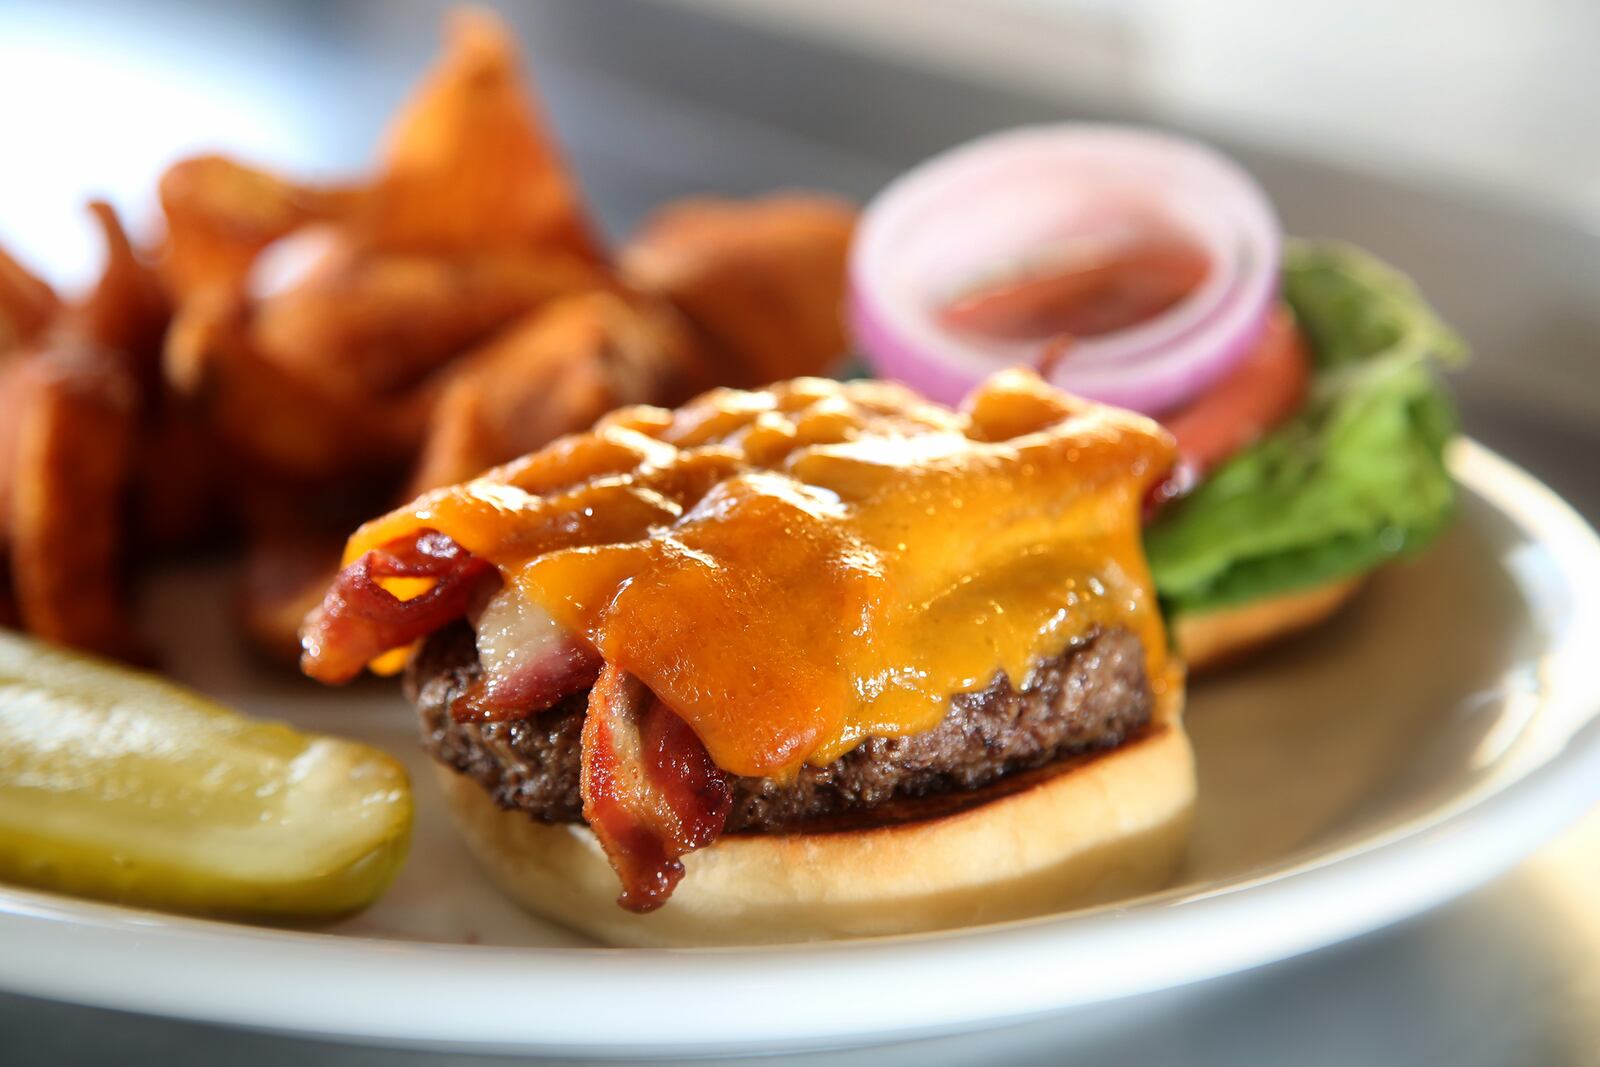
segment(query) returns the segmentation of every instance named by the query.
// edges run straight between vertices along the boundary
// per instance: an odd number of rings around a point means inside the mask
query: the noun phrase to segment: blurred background
[[[1600,491],[1570,457],[1593,449],[1600,406],[1600,92],[1595,92],[1591,46],[1600,38],[1600,6],[1586,0],[1411,0],[1309,5],[1259,0],[944,0],[865,4],[850,0],[528,0],[500,5],[522,35],[554,125],[608,231],[623,233],[656,201],[697,190],[750,193],[780,185],[817,186],[864,199],[901,169],[948,145],[998,126],[1068,117],[1136,119],[1208,136],[1242,158],[1265,184],[1293,233],[1345,236],[1407,269],[1473,344],[1479,358],[1458,383],[1473,431],[1536,469],[1594,512]],[[175,156],[213,148],[300,175],[346,175],[368,167],[387,118],[435,49],[443,4],[424,0],[300,0],[203,6],[164,0],[0,1],[0,243],[67,286],[88,277],[99,255],[82,204],[89,195],[107,195],[136,223],[154,218],[154,179]]]
[[[656,202],[701,190],[746,194],[781,186],[819,187],[863,199],[904,168],[945,147],[996,127],[1066,118],[1136,119],[1213,139],[1257,173],[1292,233],[1348,238],[1404,268],[1475,347],[1476,362],[1456,380],[1470,432],[1530,468],[1597,521],[1600,514],[1600,110],[1593,46],[1600,41],[1600,5],[1591,0],[1354,0],[1315,4],[1257,0],[523,0],[499,5],[522,37],[547,110],[608,233],[627,233]],[[0,243],[67,288],[89,279],[101,255],[82,203],[106,195],[149,235],[157,176],[175,157],[214,149],[307,178],[366,172],[388,119],[437,49],[442,3],[422,0],[304,0],[200,5],[169,0],[0,0]],[[1206,1050],[1215,1062],[1278,1061],[1321,1047],[1326,1061],[1592,1062],[1600,991],[1588,940],[1555,932],[1592,929],[1593,896],[1550,897],[1555,871],[1594,870],[1595,823],[1497,886],[1405,928],[1215,986],[1137,1034],[1119,1035],[1102,1062],[1138,1062]],[[206,1042],[228,1043],[241,1062],[270,1063],[308,1055],[285,1038],[226,1038],[208,1029],[0,997],[0,1032],[45,1063],[90,1050],[166,1062],[206,1062]],[[385,1063],[389,1054],[325,1048],[317,1062]]]

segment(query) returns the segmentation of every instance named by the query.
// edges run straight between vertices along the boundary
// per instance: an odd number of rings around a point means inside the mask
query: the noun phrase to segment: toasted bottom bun
[[[1173,621],[1172,630],[1177,649],[1191,671],[1201,671],[1232,662],[1273,641],[1307,629],[1325,620],[1353,597],[1365,579],[1358,577],[1325,583],[1309,588],[1236,606],[1198,614],[1181,616]]]
[[[594,836],[581,824],[547,824],[498,808],[479,785],[440,765],[441,784],[472,851],[501,888],[530,911],[613,945],[681,947],[794,942],[929,931],[1013,919],[1103,903],[1158,888],[1171,878],[1183,858],[1196,790],[1192,753],[1180,721],[1181,687],[1173,686],[1174,695],[1146,733],[1116,749],[1004,781],[959,810],[879,827],[807,833],[732,835],[683,859],[687,873],[666,905],[645,916],[627,912],[615,903],[620,888]]]

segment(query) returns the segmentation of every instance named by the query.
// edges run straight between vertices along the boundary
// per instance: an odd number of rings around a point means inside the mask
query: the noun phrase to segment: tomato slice
[[[1275,310],[1260,341],[1237,367],[1190,404],[1162,421],[1177,440],[1179,453],[1203,474],[1249,445],[1296,412],[1302,404],[1310,376],[1310,362],[1304,339],[1287,307]]]
[[[1151,503],[1159,505],[1184,494],[1203,476],[1292,416],[1302,406],[1310,377],[1310,359],[1305,340],[1287,307],[1279,307],[1272,315],[1261,340],[1239,365],[1187,406],[1161,420],[1177,441],[1179,460],[1172,475],[1155,492]]]

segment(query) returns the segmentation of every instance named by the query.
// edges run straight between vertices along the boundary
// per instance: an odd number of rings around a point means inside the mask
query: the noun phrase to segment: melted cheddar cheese
[[[350,540],[345,561],[425,528],[438,530],[500,569],[506,581],[647,686],[691,726],[719,767],[737,775],[786,777],[806,762],[829,763],[870,735],[902,736],[935,727],[953,693],[983,687],[1001,671],[1019,688],[1032,666],[1100,627],[1129,627],[1143,640],[1154,685],[1165,685],[1165,637],[1140,542],[1141,501],[1174,458],[1168,434],[1144,417],[1070,398],[1023,370],[997,374],[954,413],[889,383],[801,379],[757,391],[712,391],[675,412],[644,406],[617,411],[593,428],[468,483],[435,491],[363,528]]]

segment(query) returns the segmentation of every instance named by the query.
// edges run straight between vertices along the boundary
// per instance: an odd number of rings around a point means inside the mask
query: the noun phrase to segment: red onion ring
[[[1003,366],[1038,362],[1042,343],[967,338],[939,323],[938,312],[952,297],[1000,263],[1026,258],[1048,243],[1113,231],[1131,218],[1158,217],[1203,248],[1212,268],[1198,287],[1169,310],[1129,328],[1080,339],[1044,372],[1055,385],[1084,397],[1157,415],[1189,401],[1234,366],[1259,340],[1277,298],[1281,234],[1270,202],[1248,173],[1209,148],[1179,137],[1132,127],[1070,123],[1004,131],[950,150],[896,179],[867,206],[852,250],[850,313],[857,342],[877,373],[914,385],[935,400],[954,404],[989,374]]]

